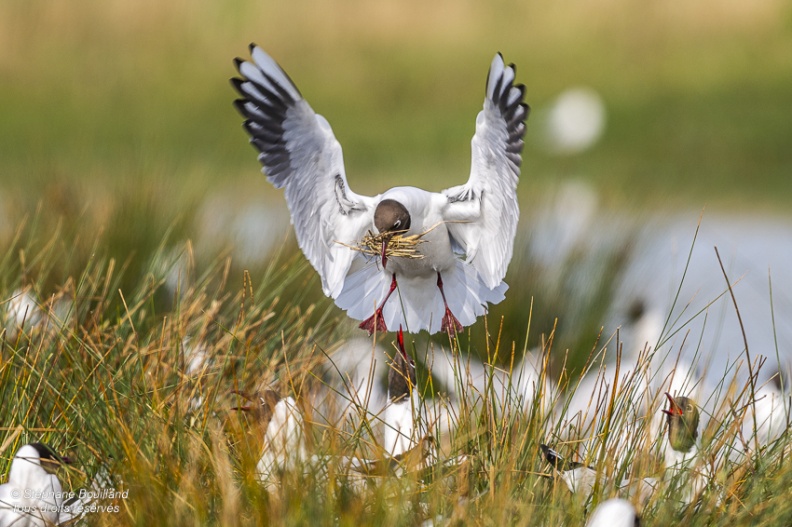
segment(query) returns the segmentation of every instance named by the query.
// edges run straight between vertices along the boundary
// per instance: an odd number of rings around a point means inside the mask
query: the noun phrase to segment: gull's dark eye
[[[394,228],[397,228],[401,226],[401,220],[397,220],[393,225]]]
[[[689,403],[686,407],[686,411],[688,412],[692,412],[693,408],[694,407],[690,404]]]

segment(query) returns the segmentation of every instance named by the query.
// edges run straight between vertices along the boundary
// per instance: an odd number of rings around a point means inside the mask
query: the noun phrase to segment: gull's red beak
[[[254,399],[252,396],[240,390],[233,389],[229,392],[232,394],[237,395],[249,401],[253,401]],[[231,410],[238,411],[243,411],[247,412],[251,411],[252,407],[251,405],[245,405],[243,406],[232,407]]]
[[[400,351],[402,355],[407,359],[407,355],[404,344],[404,339],[402,326],[400,324],[399,329],[399,330],[397,334],[397,340]]]
[[[676,403],[671,395],[667,392],[665,392],[665,396],[666,396],[669,402],[669,409],[662,409],[661,411],[667,415],[671,416],[676,415],[683,415],[683,411]]]
[[[383,268],[385,268],[387,263],[387,249],[391,239],[393,235],[390,234],[383,237],[381,251],[381,259]]]

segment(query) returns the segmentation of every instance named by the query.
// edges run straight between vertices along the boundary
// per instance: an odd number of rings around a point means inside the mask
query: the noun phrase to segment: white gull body
[[[273,490],[278,487],[280,474],[296,471],[301,464],[308,458],[305,442],[305,427],[303,417],[293,397],[286,397],[275,403],[270,420],[265,433],[263,451],[256,468],[257,477],[267,490]]]
[[[22,446],[14,456],[6,483],[0,485],[0,526],[29,527],[49,526],[58,524],[60,512],[63,502],[63,492],[60,482],[54,472],[61,460],[45,445],[35,443]],[[49,463],[47,470],[41,463]]]
[[[315,113],[283,70],[261,48],[251,45],[252,62],[236,59],[241,78],[231,80],[242,97],[234,104],[246,119],[244,124],[268,180],[278,188],[284,188],[299,246],[322,279],[323,291],[354,319],[365,321],[360,326],[369,331],[395,329],[401,325],[409,332],[446,330],[452,334],[487,312],[487,305],[502,301],[507,286],[503,281],[512,253],[519,212],[516,195],[528,107],[524,102],[524,86],[514,85],[515,67],[505,65],[499,53],[490,65],[483,110],[478,115],[472,145],[472,165],[468,183],[436,193],[413,187],[396,187],[372,198],[351,192],[346,178],[341,148],[327,120]],[[373,257],[349,248],[360,244],[366,235],[405,231],[409,234],[423,234],[425,242],[417,246],[421,259]],[[383,232],[374,220],[385,200],[393,200],[406,209],[406,221],[389,224]]]
[[[595,509],[586,523],[586,527],[634,527],[639,525],[639,521],[636,509],[629,501],[618,498],[613,498],[603,502]]]
[[[416,421],[414,415],[414,411],[412,403],[410,399],[392,403],[386,407],[383,413],[383,418],[384,429],[383,438],[384,450],[389,456],[394,457],[404,453],[414,447],[417,443]]]

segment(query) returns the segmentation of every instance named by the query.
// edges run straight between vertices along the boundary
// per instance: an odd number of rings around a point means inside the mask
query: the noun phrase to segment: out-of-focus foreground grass
[[[428,359],[441,356],[408,336],[409,353],[421,360],[414,402],[424,409],[423,429],[436,439],[438,462],[423,470],[404,460],[392,464],[407,472],[401,476],[382,470],[368,477],[342,470],[344,455],[383,460],[382,416],[366,406],[366,384],[351,388],[353,380],[346,372],[333,378],[326,354],[338,349],[344,333],[327,314],[311,324],[310,313],[318,307],[288,293],[288,286],[300,281],[305,267],[288,258],[272,263],[258,286],[227,286],[228,268],[223,261],[201,276],[184,276],[173,284],[168,278],[168,254],[159,255],[146,269],[147,280],[118,295],[119,271],[112,260],[99,258],[54,296],[30,303],[3,329],[0,371],[0,473],[7,473],[13,453],[23,444],[42,440],[75,459],[72,467],[59,472],[65,490],[77,493],[101,477],[103,488],[126,494],[93,501],[93,506],[117,506],[109,512],[91,512],[81,525],[584,525],[587,495],[571,495],[540,455],[539,444],[549,442],[571,458],[581,442],[589,448],[580,458],[604,475],[602,484],[594,489],[592,504],[618,494],[622,478],[664,477],[659,455],[663,433],[650,424],[662,415],[655,409],[646,415],[639,398],[652,360],[645,355],[633,369],[592,371],[606,381],[610,395],[594,394],[588,402],[598,415],[587,427],[563,425],[564,399],[547,381],[559,380],[574,393],[579,379],[547,370],[548,358],[559,353],[549,340],[538,355],[539,376],[528,385],[498,384],[499,371],[487,368],[485,377],[473,382],[464,348],[480,347],[493,363],[499,354],[516,367],[522,355],[491,326],[492,334],[462,337],[453,345],[454,379],[443,389],[426,381]],[[701,470],[715,462],[715,456],[736,448],[735,460],[716,458],[718,467],[699,504],[684,507],[680,504],[693,469],[665,479],[647,502],[635,500],[646,525],[788,525],[792,512],[787,494],[792,474],[788,431],[761,449],[742,456],[745,388],[739,387],[718,419],[712,419],[703,440]],[[308,425],[304,432],[311,460],[268,480],[270,493],[260,483],[257,462],[263,450],[265,418],[233,409],[247,402],[231,392],[260,393],[265,387],[295,397]],[[175,308],[165,312],[158,310],[157,294],[173,295]],[[369,341],[362,353],[385,362],[384,352]],[[618,336],[589,344],[618,347]],[[57,256],[28,247],[28,253],[48,260]]]

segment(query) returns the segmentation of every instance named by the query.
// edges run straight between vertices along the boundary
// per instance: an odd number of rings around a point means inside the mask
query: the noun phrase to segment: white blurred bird
[[[271,412],[264,436],[263,451],[256,468],[258,478],[267,490],[272,490],[278,487],[281,474],[302,470],[301,465],[307,460],[307,456],[304,419],[294,399],[290,396],[277,400],[274,392],[269,391],[266,393],[275,397],[264,398],[262,405],[264,413]]]
[[[745,448],[754,449],[757,442],[760,448],[768,446],[779,439],[792,423],[791,415],[792,403],[789,396],[784,394],[775,383],[779,376],[778,372],[771,380],[756,388],[753,404],[748,405],[746,414],[743,419],[742,428],[742,437],[745,442]]]
[[[395,187],[374,197],[358,195],[348,187],[341,148],[325,118],[315,113],[285,72],[263,49],[251,44],[252,63],[238,58],[235,62],[242,78],[231,79],[241,98],[234,103],[246,120],[244,124],[268,180],[278,188],[283,188],[300,248],[320,275],[324,292],[370,333],[403,326],[410,332],[424,330],[453,334],[474,323],[477,317],[486,313],[487,305],[502,301],[507,286],[503,281],[511,257],[519,213],[516,193],[528,107],[524,102],[524,85],[514,85],[515,66],[506,64],[498,53],[490,65],[483,110],[478,115],[472,145],[472,165],[468,183],[435,193],[412,187]],[[391,243],[396,235],[421,236],[412,258],[393,254]],[[376,234],[379,256],[367,255],[350,247],[359,247],[368,233]],[[398,299],[390,298],[398,288]]]
[[[381,414],[386,406],[388,399],[384,381],[388,366],[384,358],[386,354],[384,349],[367,337],[359,337],[344,341],[337,349],[329,354],[323,366],[322,382],[326,388],[317,393],[313,401],[314,415],[335,426],[345,421],[352,425],[354,429],[359,429],[359,418],[369,417]]]
[[[117,483],[124,484],[118,476],[113,477],[110,471],[110,466],[106,463],[102,463],[87,487],[71,491],[69,497],[63,501],[59,517],[59,525],[73,525],[97,510],[92,504],[103,499],[121,494],[113,483],[114,479]]]
[[[0,485],[0,527],[40,527],[58,525],[63,502],[64,493],[56,473],[62,463],[68,463],[68,459],[60,457],[47,445],[40,443],[31,443],[21,447],[14,456],[6,483]]]
[[[6,332],[9,338],[14,339],[20,332],[38,325],[42,320],[44,315],[37,299],[35,295],[30,288],[16,289],[6,304],[5,322]]]
[[[550,410],[556,388],[555,383],[547,376],[542,376],[542,356],[532,351],[526,353],[521,360],[516,359],[512,368],[507,369],[483,363],[474,357],[465,360],[445,349],[439,349],[433,356],[430,366],[432,376],[443,385],[455,405],[464,399],[474,406],[491,395],[501,409],[508,407],[526,409],[530,408],[537,397],[541,395],[541,406],[546,410]]]
[[[416,383],[415,362],[406,352],[402,327],[397,334],[398,349],[391,364],[388,376],[388,394],[389,402],[383,413],[384,435],[384,450],[391,456],[398,456],[414,447],[417,440],[417,435],[415,413],[421,409],[420,398],[415,389]]]
[[[617,498],[613,498],[605,501],[598,505],[594,510],[586,523],[586,527],[636,527],[640,525],[640,521],[635,507],[628,500]]]
[[[606,114],[606,109],[601,97],[595,90],[585,87],[569,88],[559,95],[551,107],[546,121],[546,145],[551,152],[561,155],[571,155],[580,153],[589,149],[600,139],[605,128]]]

